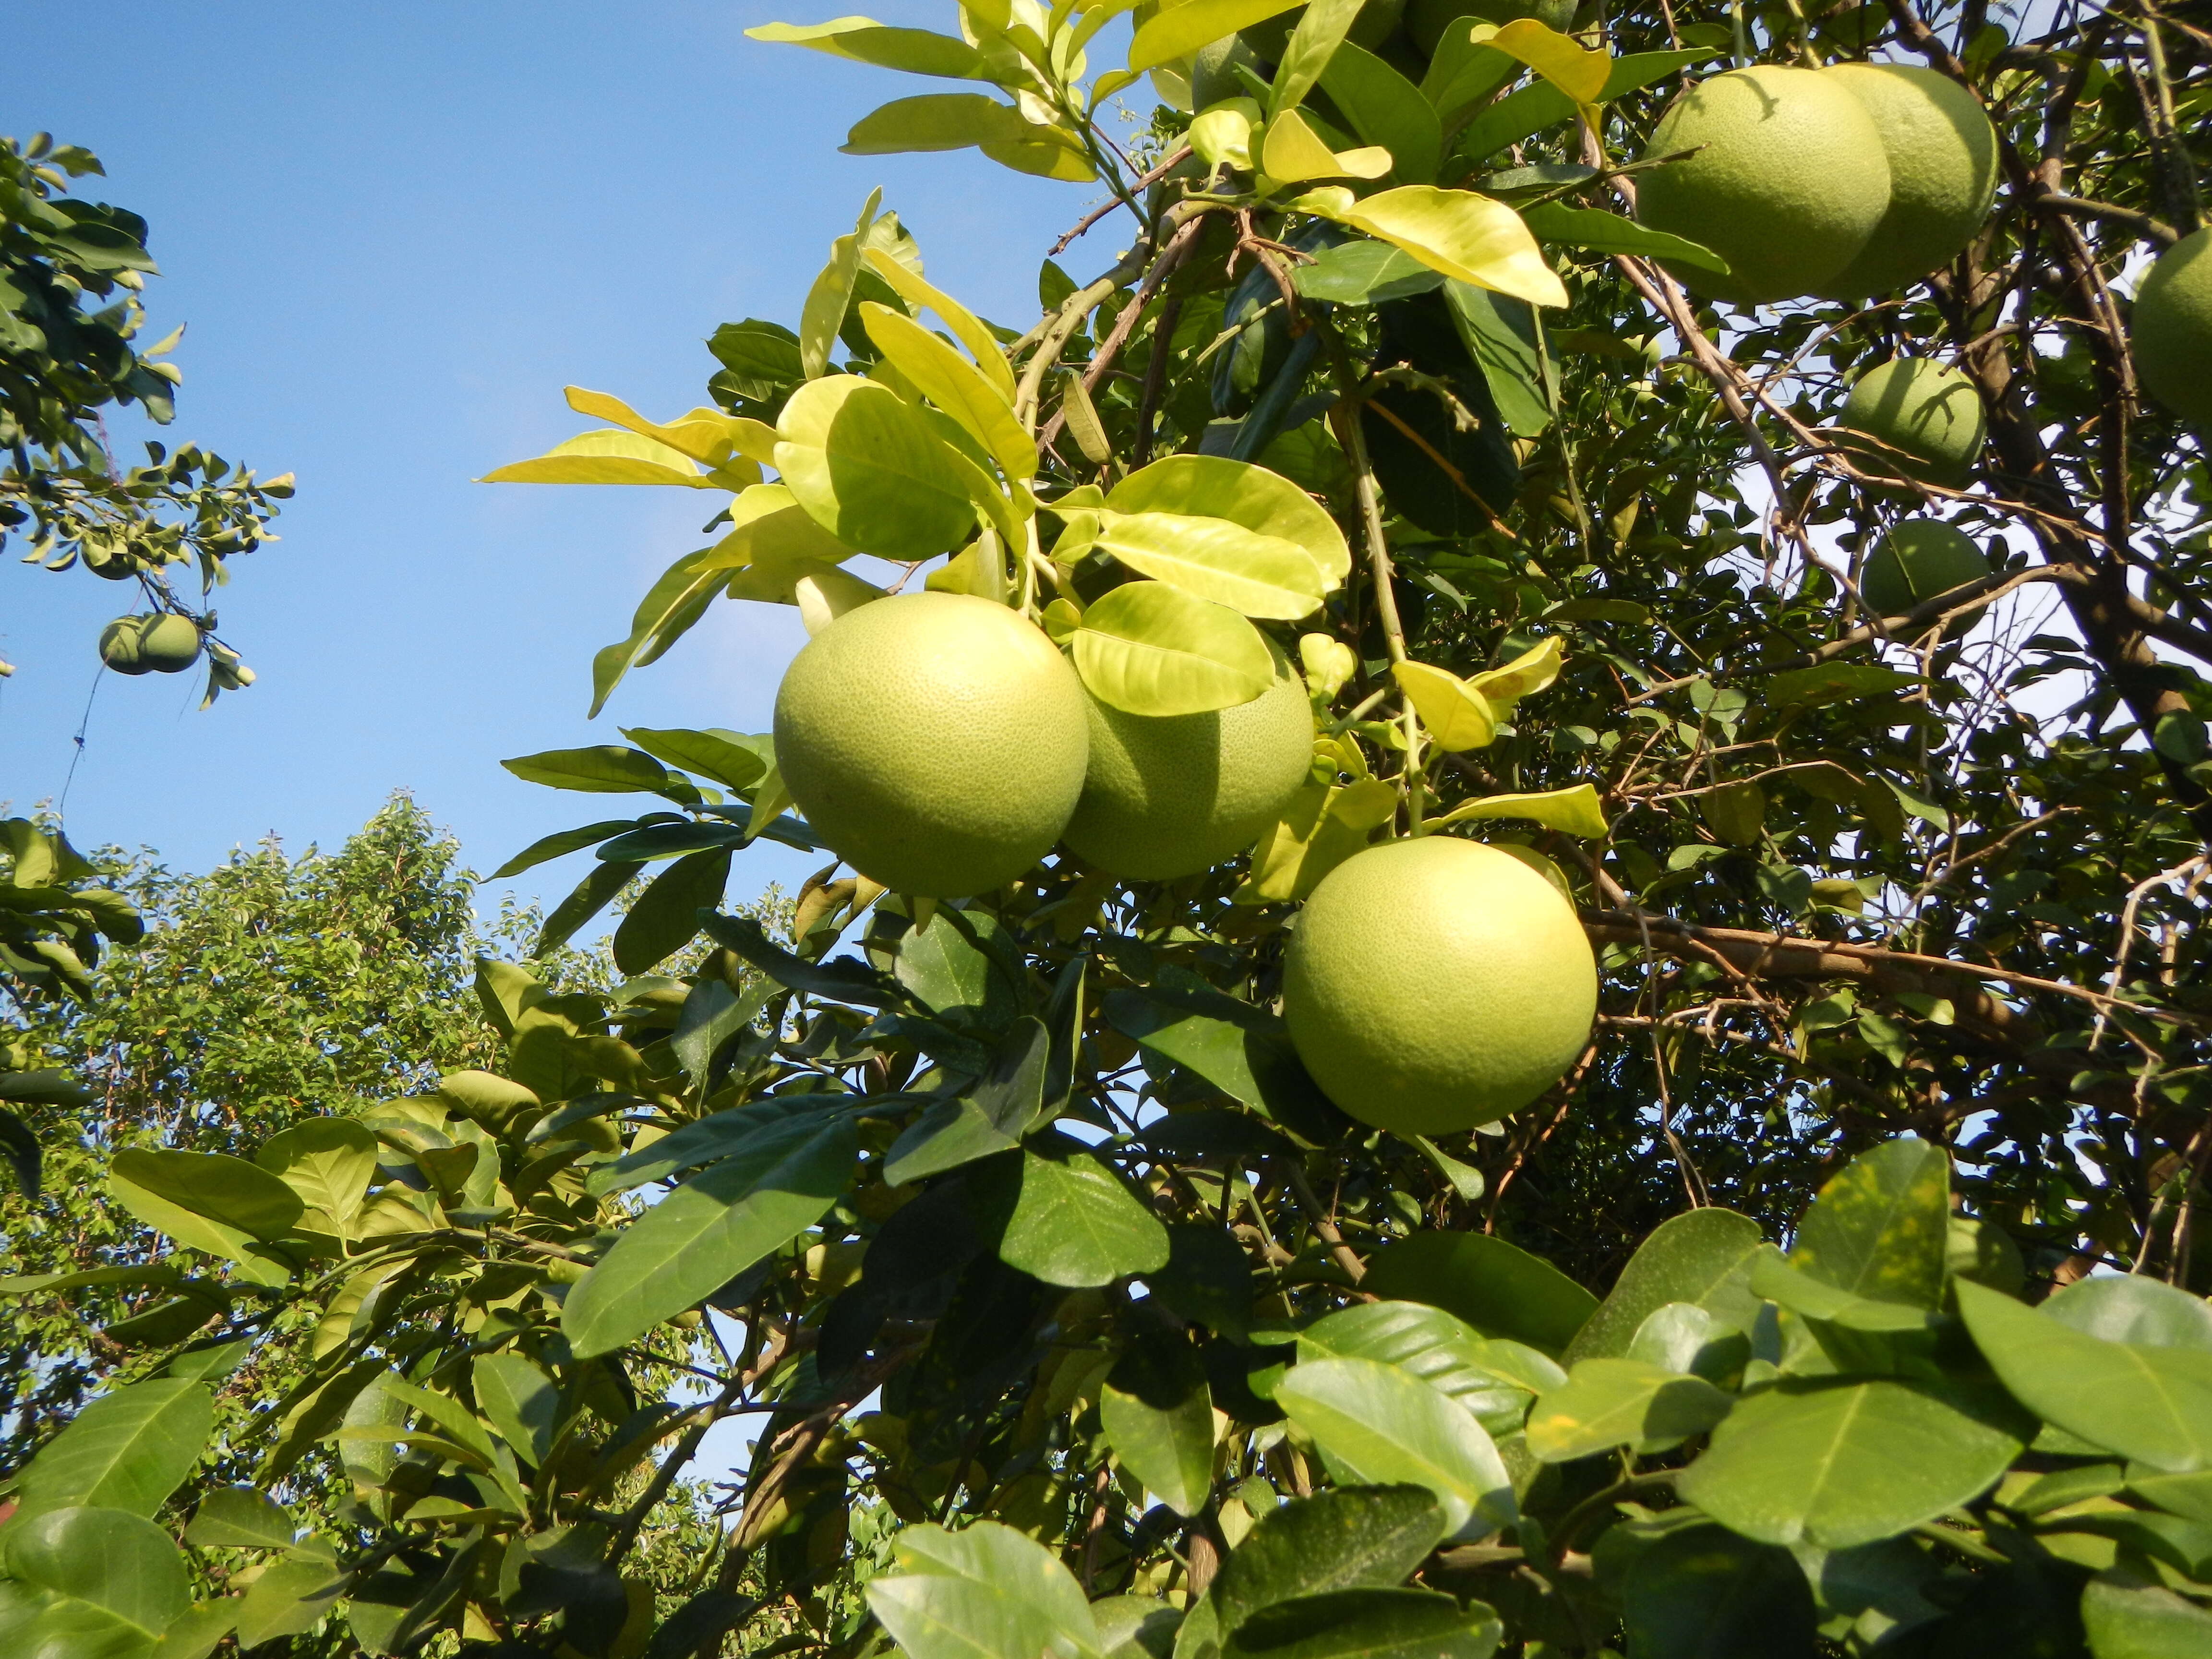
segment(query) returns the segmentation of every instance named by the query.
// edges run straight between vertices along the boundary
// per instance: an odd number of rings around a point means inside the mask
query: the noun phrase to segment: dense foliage
[[[210,670],[208,699],[252,680],[234,650],[211,636],[217,621],[208,598],[228,577],[227,561],[270,538],[265,526],[293,490],[290,475],[264,480],[197,445],[149,444],[147,465],[120,468],[101,425],[104,410],[136,405],[157,423],[172,421],[180,372],[168,359],[182,328],[143,350],[136,343],[144,319],[139,293],[156,268],[146,246],[148,226],[136,213],[68,195],[71,181],[103,170],[91,152],[39,134],[26,142],[0,138],[0,548],[13,536],[25,542],[24,560],[58,572],[78,564],[110,580],[132,583],[148,613],[191,618],[201,632]],[[172,575],[189,565],[200,580],[198,605],[173,586]]]
[[[790,326],[749,319],[716,332],[710,404],[663,423],[576,389],[573,406],[615,423],[494,478],[697,488],[727,503],[594,665],[594,712],[721,597],[795,605],[816,635],[909,584],[1003,601],[1062,643],[1092,695],[1145,717],[1232,706],[1267,684],[1268,645],[1300,667],[1317,723],[1311,779],[1251,853],[1174,882],[1124,882],[1062,850],[1006,888],[956,902],[902,895],[830,862],[781,930],[720,910],[735,860],[757,835],[813,848],[768,736],[664,729],[507,763],[556,788],[659,797],[654,811],[550,835],[507,868],[596,851],[524,965],[486,961],[476,992],[494,1039],[396,1098],[114,1151],[107,1194],[178,1248],[94,1267],[179,1310],[16,1477],[0,1631],[170,1659],[304,1636],[380,1653],[914,1655],[914,1659],[1343,1659],[1436,1654],[2201,1653],[2212,1630],[2212,1261],[2194,1243],[2211,1139],[2198,914],[2211,816],[2203,438],[2136,391],[2126,297],[2146,258],[2194,231],[2212,42],[2185,17],[2070,9],[2017,40],[1981,6],[1648,10],[1445,27],[1431,56],[1327,3],[1267,41],[1267,0],[1136,7],[1130,61],[1171,99],[1129,146],[1082,51],[1123,8],[1023,3],[966,7],[957,38],[847,21],[758,34],[981,87],[896,100],[855,126],[852,149],[953,149],[1107,189],[1131,246],[1089,283],[1043,264],[1041,321],[1018,337],[931,286],[915,234],[872,198]],[[1600,951],[1603,993],[1588,1049],[1541,1100],[1470,1135],[1394,1136],[1347,1121],[1300,1065],[1277,1006],[1299,900],[1376,837],[1477,834],[1557,879]],[[1631,218],[1651,127],[1687,74],[1869,54],[1911,55],[1972,92],[1994,124],[2001,184],[1982,228],[1947,267],[1878,301],[1715,310],[1692,292],[1711,252]],[[1987,428],[1954,483],[1848,422],[1851,383],[1900,351],[1954,366]],[[1988,573],[1872,616],[1881,537],[1904,518],[1948,521],[1988,550]],[[722,1421],[755,1425],[750,1464],[684,1510],[689,1574],[673,1583],[640,1541]],[[312,1327],[267,1407],[202,1465],[227,1370]],[[657,864],[611,938],[617,988],[562,983],[549,957]],[[310,1501],[334,1458],[344,1501]]]

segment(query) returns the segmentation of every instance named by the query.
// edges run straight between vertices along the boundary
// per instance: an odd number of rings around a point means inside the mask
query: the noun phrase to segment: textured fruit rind
[[[1822,72],[1841,82],[1866,107],[1882,143],[1890,175],[1889,204],[1866,245],[1842,272],[1815,290],[1822,298],[1855,300],[1901,288],[1948,263],[1962,251],[1978,229],[1993,199],[1997,172],[1996,130],[1972,93],[1948,77],[1924,66],[1885,64],[1845,64]]]
[[[2199,427],[2212,428],[2212,226],[2182,239],[2160,256],[2142,282],[2136,296],[2130,328],[2131,350],[2141,382],[2168,409]]]
[[[1057,842],[1081,791],[1087,758],[1085,698],[1074,672],[1039,629],[1006,607],[966,595],[924,592],[874,602],[849,611],[811,641],[793,660],[779,690],[774,722],[777,757],[784,782],[810,824],[853,868],[899,892],[945,898],[989,890],[1019,877]]]
[[[1309,775],[1312,754],[1313,721],[1305,689],[1278,653],[1278,678],[1260,697],[1223,711],[1166,718],[1138,716],[1089,701],[1090,763],[1085,789],[1063,837],[1070,848],[1097,867],[1129,880],[1170,880],[1203,871],[1253,843],[1279,817]]]
[[[1979,547],[1959,528],[1940,520],[1917,518],[1902,520],[1888,532],[1868,558],[1859,580],[1861,592],[1869,607],[1886,617],[1905,615],[1928,599],[1990,574],[1989,562]]]
[[[1448,1133],[1493,1120],[1525,1106],[1572,1066],[1587,1040],[1595,1010],[1597,981],[1594,955],[1571,905],[1540,874],[1510,854],[1479,843],[1434,836],[1387,843],[1357,854],[1324,878],[1302,910],[1285,958],[1283,1009],[1290,1036],[1306,1067],[1331,1100],[1361,1121],[1401,1133]]]
[[[1966,483],[1980,453],[1987,420],[1979,394],[1968,377],[1930,358],[1897,357],[1869,371],[1854,382],[1840,418],[1842,426],[1879,440],[1888,450],[1865,453],[1864,463],[1871,471],[1908,474],[1954,487]],[[1903,461],[1889,449],[1915,459]]]
[[[118,617],[103,628],[98,647],[104,663],[113,672],[135,677],[149,672],[173,673],[188,670],[198,659],[204,641],[198,625],[187,617],[167,613]]]
[[[1841,82],[1822,71],[1764,64],[1723,73],[1686,88],[1660,119],[1644,154],[1650,159],[1703,145],[1697,153],[1642,175],[1638,216],[1647,226],[1698,242],[1729,261],[1730,276],[1686,266],[1668,268],[1696,291],[1736,304],[1772,301],[1813,295],[1860,255],[1888,206],[1891,187],[1881,140],[1864,107]]]

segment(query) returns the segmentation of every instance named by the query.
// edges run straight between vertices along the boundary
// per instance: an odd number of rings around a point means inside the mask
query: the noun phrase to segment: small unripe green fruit
[[[1969,377],[1932,359],[1899,356],[1869,371],[1854,383],[1841,415],[1842,426],[1877,440],[1883,447],[1858,447],[1858,458],[1866,470],[1956,487],[1970,477],[1985,435],[1986,417],[1979,394]]]
[[[1997,171],[1997,135],[1978,101],[1964,86],[1930,68],[1893,64],[1843,64],[1821,72],[1844,85],[1865,106],[1881,140],[1890,174],[1889,204],[1867,244],[1842,271],[1814,291],[1823,298],[1856,301],[1903,287],[1949,263],[1964,249],[1981,225],[1994,197]]]
[[[1522,17],[1531,17],[1563,33],[1572,20],[1576,0],[1407,0],[1404,13],[1404,33],[1424,56],[1433,56],[1447,27],[1462,17],[1501,25]]]
[[[1759,64],[1713,76],[1688,88],[1662,116],[1644,154],[1649,160],[1700,146],[1697,153],[1641,175],[1638,217],[1649,227],[1698,242],[1729,262],[1729,276],[1669,262],[1667,268],[1696,292],[1740,305],[1774,301],[1814,295],[1848,267],[1868,245],[1890,203],[1890,181],[1881,137],[1866,108],[1838,78],[1826,71]]]
[[[812,829],[854,869],[899,893],[939,897],[962,896],[1001,887],[1030,868],[1060,837],[1082,789],[1089,750],[1085,695],[1075,673],[1040,629],[1008,608],[973,596],[925,592],[874,601],[847,612],[809,641],[790,665],[778,693],[774,723],[777,759],[784,782]]]
[[[150,672],[175,673],[190,668],[199,658],[203,639],[198,627],[189,618],[167,613],[120,617],[107,624],[100,636],[99,649],[103,661],[112,671],[131,677]]]
[[[1231,99],[1253,97],[1252,90],[1235,71],[1239,66],[1250,70],[1265,83],[1267,78],[1261,60],[1240,36],[1230,35],[1200,48],[1194,56],[1190,80],[1192,107],[1194,113]]]
[[[1089,699],[1089,768],[1083,794],[1063,836],[1067,846],[1087,862],[1128,880],[1170,880],[1204,871],[1251,844],[1277,819],[1309,775],[1313,750],[1313,720],[1304,686],[1278,653],[1276,680],[1259,697],[1225,710],[1160,719],[1134,715]]]
[[[1745,780],[1725,783],[1698,799],[1699,814],[1719,841],[1731,847],[1747,850],[1759,845],[1767,805],[1765,792],[1755,781]]]
[[[1905,615],[1929,599],[1990,575],[1991,567],[1980,548],[1963,532],[1948,523],[1932,519],[1911,518],[1894,525],[1867,559],[1859,579],[1860,592],[1868,607],[1883,618]],[[1960,632],[1969,619],[1960,618],[1950,626]]]
[[[2133,306],[2129,331],[2131,352],[2141,382],[2167,408],[2199,428],[2212,428],[2212,226],[2185,237],[2161,254],[2141,283]]]
[[[1401,1133],[1450,1134],[1523,1108],[1567,1071],[1584,1048],[1595,1010],[1597,981],[1594,954],[1572,908],[1547,879],[1518,859],[1497,848],[1441,835],[1386,843],[1357,854],[1323,878],[1303,908],[1285,957],[1282,1006],[1290,1036],[1304,1064],[1328,1097],[1358,1121]]]

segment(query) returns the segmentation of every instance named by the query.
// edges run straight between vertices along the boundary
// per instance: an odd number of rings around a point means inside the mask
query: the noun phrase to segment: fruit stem
[[[1359,419],[1359,406],[1347,396],[1339,401],[1330,413],[1351,467],[1369,563],[1370,586],[1392,665],[1408,661],[1402,624],[1392,586],[1393,567],[1383,528],[1377,489]],[[1423,772],[1423,739],[1419,717],[1410,699],[1401,696],[1406,756],[1403,775],[1409,836],[1422,836],[1426,798]],[[1339,349],[1331,354],[1337,358],[1340,380],[1346,377],[1347,368]]]

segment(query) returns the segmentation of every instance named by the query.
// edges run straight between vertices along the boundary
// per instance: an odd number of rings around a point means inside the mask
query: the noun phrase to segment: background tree
[[[419,1093],[212,1151],[126,1149],[108,1162],[111,1198],[179,1248],[123,1270],[189,1309],[19,1474],[0,1630],[102,1629],[123,1652],[203,1653],[337,1629],[369,1652],[705,1653],[1290,1659],[1387,1653],[2193,1653],[2206,1645],[2211,1319],[2193,1232],[2208,1154],[2198,924],[2206,777],[2197,614],[2207,484],[2200,434],[2141,394],[2126,284],[2194,225],[2209,43],[2186,17],[2064,11],[2018,41],[1984,10],[1847,6],[1494,21],[1313,4],[1137,7],[1127,69],[1085,61],[1116,8],[969,7],[955,37],[846,20],[757,34],[980,88],[896,100],[855,125],[858,151],[973,145],[1010,167],[1105,186],[1137,219],[1130,247],[1087,284],[1045,261],[1034,328],[995,328],[930,284],[916,237],[872,198],[789,327],[750,319],[716,332],[714,403],[664,422],[571,388],[603,428],[493,477],[727,491],[714,544],[677,561],[593,668],[599,705],[722,596],[795,605],[833,664],[823,702],[877,707],[906,586],[993,601],[1009,653],[1062,646],[1091,696],[1141,720],[1308,698],[1315,764],[1251,848],[1167,878],[1119,877],[1069,842],[979,894],[892,876],[866,815],[790,815],[825,757],[757,733],[661,729],[507,763],[558,788],[657,797],[653,811],[551,834],[506,867],[596,853],[536,946],[550,953],[656,865],[613,934],[611,991],[487,963],[477,997],[503,1053]],[[1548,1091],[1500,1121],[1433,1135],[1352,1121],[1316,1085],[1280,1009],[1304,899],[1355,858],[1477,838],[1571,899],[1601,975],[1592,1037]],[[1986,111],[1994,198],[1949,261],[1870,299],[1718,307],[1697,296],[1808,254],[1759,214],[1666,228],[1668,179],[1723,143],[1658,122],[1688,77],[1911,54]],[[197,1479],[216,1384],[295,1320],[318,1333],[253,1441],[264,1488],[334,1457],[352,1500],[312,1521]],[[744,1478],[712,1492],[681,1584],[647,1569],[640,1542],[718,1421],[761,1421]],[[786,938],[719,909],[735,854],[760,835],[843,854],[801,892]],[[1952,367],[1972,392],[1958,453],[1869,410],[1898,356]],[[1131,151],[1095,112],[1150,70],[1170,100]],[[982,775],[1016,819],[1048,755]],[[976,792],[951,735],[921,791]],[[153,1590],[123,1598],[98,1565],[130,1548]]]

